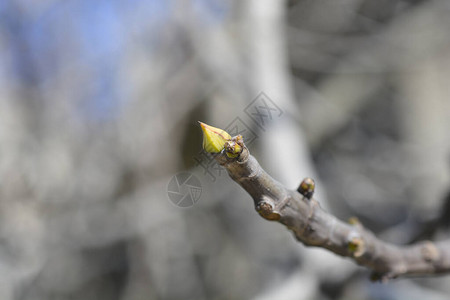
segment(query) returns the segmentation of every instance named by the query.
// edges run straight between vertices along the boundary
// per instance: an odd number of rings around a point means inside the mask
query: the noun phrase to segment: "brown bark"
[[[426,241],[410,245],[402,246],[391,244],[380,240],[371,232],[365,228],[355,219],[347,223],[341,221],[321,208],[320,203],[314,198],[308,199],[296,191],[287,189],[265,172],[254,157],[250,155],[248,149],[244,146],[242,153],[237,158],[230,158],[223,152],[215,156],[216,160],[227,169],[229,176],[246,190],[254,200],[255,208],[263,218],[281,223],[294,232],[295,237],[305,245],[325,248],[341,256],[352,258],[357,263],[373,270],[373,279],[385,280],[405,275],[423,275],[444,273],[450,271],[450,240],[437,242]]]

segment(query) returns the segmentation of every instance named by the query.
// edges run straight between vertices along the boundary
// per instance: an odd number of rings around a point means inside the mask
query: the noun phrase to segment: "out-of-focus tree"
[[[449,292],[448,279],[410,280],[381,285],[366,282],[366,271],[321,250],[302,249],[281,226],[274,226],[255,216],[247,195],[216,169],[212,177],[195,160],[202,147],[198,119],[222,128],[237,118],[257,137],[251,149],[267,170],[288,187],[295,188],[301,178],[308,176],[318,178],[317,197],[327,209],[343,219],[354,215],[389,242],[407,243],[420,239],[438,239],[448,233],[448,215],[449,85],[449,5],[444,1],[301,0],[284,2],[275,0],[83,1],[37,1],[7,0],[0,3],[0,299],[308,299],[374,299],[397,298],[446,299]],[[172,177],[183,170],[195,175],[202,183],[201,199],[190,209],[181,209],[168,201],[167,186]],[[283,113],[260,127],[245,110],[262,91]],[[271,157],[267,143],[274,140],[289,146],[280,158]]]

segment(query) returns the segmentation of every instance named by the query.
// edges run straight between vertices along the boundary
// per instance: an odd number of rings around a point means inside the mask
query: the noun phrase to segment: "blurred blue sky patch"
[[[123,59],[126,49],[135,45],[129,45],[130,40],[145,38],[147,43],[137,42],[136,45],[150,47],[146,51],[152,51],[153,43],[158,43],[161,26],[169,22],[177,2],[163,0],[143,1],[137,0],[121,1],[117,0],[51,1],[34,2],[6,0],[0,2],[0,33],[5,35],[9,43],[10,47],[0,53],[0,74],[9,74],[8,80],[12,80],[19,85],[33,86],[39,89],[45,89],[67,70],[80,66],[89,84],[80,88],[80,112],[82,116],[92,120],[105,121],[115,116],[119,108],[125,102],[123,89],[130,89],[117,81],[120,63]],[[226,16],[229,3],[212,0],[192,0],[193,12],[199,21],[211,26],[220,24]]]

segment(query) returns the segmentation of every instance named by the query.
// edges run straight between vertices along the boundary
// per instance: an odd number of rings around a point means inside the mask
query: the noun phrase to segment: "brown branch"
[[[244,145],[239,141],[243,147],[242,151],[237,157],[231,158],[223,151],[215,156],[216,160],[227,169],[229,176],[246,190],[253,198],[256,209],[262,217],[268,220],[278,221],[294,232],[296,238],[307,246],[315,246],[325,248],[339,255],[352,258],[355,262],[373,270],[373,279],[385,280],[403,275],[419,275],[438,274],[450,272],[450,241],[434,242],[427,241],[405,246],[397,246],[380,240],[373,233],[366,229],[355,219],[349,223],[342,222],[322,209],[318,201],[313,198],[308,199],[296,191],[289,190],[266,173]],[[237,138],[233,138],[235,143]]]

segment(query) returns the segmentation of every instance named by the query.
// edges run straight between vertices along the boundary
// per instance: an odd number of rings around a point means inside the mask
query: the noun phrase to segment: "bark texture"
[[[379,239],[370,231],[365,228],[355,219],[350,219],[348,223],[341,221],[321,208],[320,203],[314,198],[308,199],[296,191],[287,189],[264,171],[245,146],[238,157],[230,158],[223,152],[215,156],[216,160],[227,169],[229,176],[246,190],[254,200],[255,208],[262,217],[268,220],[280,222],[293,232],[296,238],[305,245],[325,248],[341,256],[352,258],[358,264],[373,269],[373,280],[384,280],[406,275],[417,275],[440,274],[450,271],[450,240],[437,242],[425,241],[410,245],[402,246],[390,244]]]

